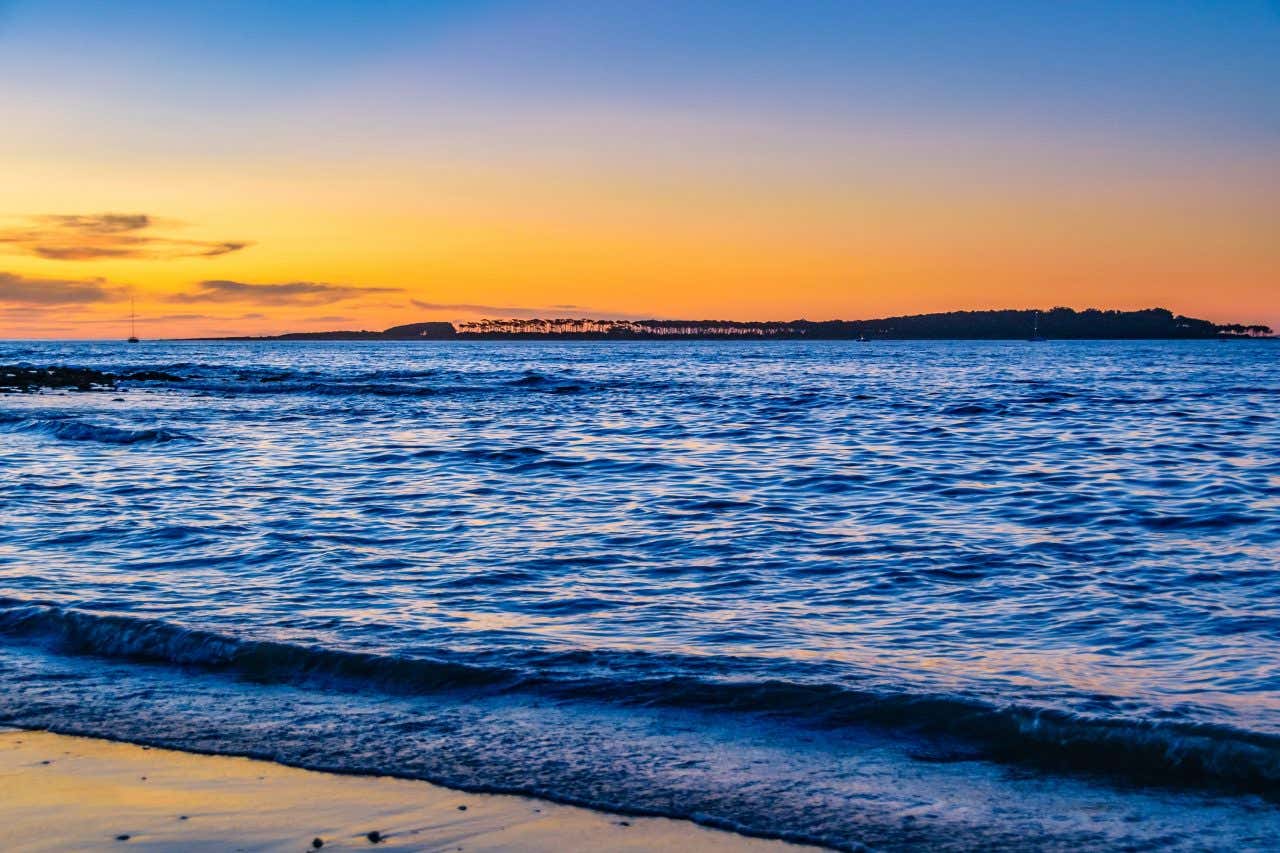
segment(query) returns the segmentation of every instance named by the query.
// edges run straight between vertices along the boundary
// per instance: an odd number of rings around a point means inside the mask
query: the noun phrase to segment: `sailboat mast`
[[[128,339],[128,343],[135,344],[140,342],[136,335],[136,301],[131,293],[130,306],[130,335]]]

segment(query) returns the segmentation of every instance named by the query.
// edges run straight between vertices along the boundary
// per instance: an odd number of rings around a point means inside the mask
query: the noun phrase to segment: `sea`
[[[254,756],[307,768],[427,779],[468,791],[516,792],[637,815],[669,815],[740,832],[854,850],[1278,850],[1280,843],[1280,344],[1246,341],[910,341],[0,342],[0,364],[64,365],[143,375],[109,390],[0,394],[0,723],[199,751]]]

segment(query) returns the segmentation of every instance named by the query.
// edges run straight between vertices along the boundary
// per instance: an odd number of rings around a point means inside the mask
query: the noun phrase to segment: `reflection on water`
[[[878,696],[948,697],[985,706],[1042,709],[1080,719],[1224,727],[1246,738],[1280,733],[1280,351],[1260,342],[747,343],[173,344],[0,344],[0,362],[163,370],[184,380],[124,382],[120,392],[0,396],[0,628],[11,652],[49,635],[105,656],[209,663],[166,631],[197,628],[223,652],[234,643],[268,641],[316,651],[498,670],[514,682],[593,683],[592,696],[627,698],[640,682],[686,678],[703,684],[789,684]],[[71,608],[101,620],[116,614],[141,620],[102,628],[57,621]],[[744,702],[699,693],[705,707]]]

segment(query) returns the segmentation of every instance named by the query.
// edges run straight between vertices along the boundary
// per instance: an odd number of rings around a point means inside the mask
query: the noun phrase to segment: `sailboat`
[[[1041,342],[1047,339],[1039,333],[1038,324],[1040,311],[1036,310],[1034,314],[1033,327],[1033,332],[1031,336],[1028,340],[1032,342]]]
[[[126,341],[131,344],[136,344],[140,342],[138,337],[136,335],[136,316],[134,308],[134,301],[131,297],[131,305],[130,322],[131,326],[130,331],[130,335]]]

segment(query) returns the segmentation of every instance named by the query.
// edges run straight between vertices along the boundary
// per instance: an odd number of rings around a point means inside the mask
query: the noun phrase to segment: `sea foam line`
[[[495,665],[418,657],[413,658],[233,637],[151,619],[96,613],[0,597],[0,635],[57,651],[226,673],[253,682],[342,690],[375,690],[395,694],[427,694],[445,690],[534,691],[563,698],[765,714],[819,727],[866,726],[946,739],[947,743],[968,745],[958,760],[978,758],[1033,763],[1049,769],[1098,772],[1154,784],[1205,786],[1280,798],[1280,736],[1216,725],[1134,719],[1088,717],[1054,709],[988,703],[942,694],[855,690],[842,685],[771,680],[727,680],[681,674],[664,677],[567,673],[578,654],[533,653],[523,665]]]

